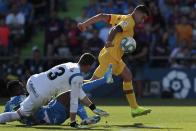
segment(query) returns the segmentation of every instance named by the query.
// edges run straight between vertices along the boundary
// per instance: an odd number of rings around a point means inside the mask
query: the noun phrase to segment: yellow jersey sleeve
[[[124,32],[128,31],[134,28],[135,24],[135,23],[132,17],[129,17],[121,21],[118,25],[122,27],[121,28],[123,29],[123,33]]]
[[[121,15],[115,14],[110,14],[110,18],[109,22],[112,26],[116,25],[119,20],[121,19]]]

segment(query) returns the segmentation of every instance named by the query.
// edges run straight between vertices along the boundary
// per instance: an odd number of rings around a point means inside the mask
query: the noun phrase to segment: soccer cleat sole
[[[114,82],[113,78],[112,78],[106,81],[108,82],[105,83],[112,84]]]
[[[110,70],[111,73],[107,79],[106,77],[106,83],[111,84],[114,82],[112,75],[112,65],[110,63],[108,71]]]

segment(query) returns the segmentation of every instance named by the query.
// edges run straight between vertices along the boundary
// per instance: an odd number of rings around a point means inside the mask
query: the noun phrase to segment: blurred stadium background
[[[57,64],[70,61],[76,61],[81,54],[85,52],[90,52],[97,56],[100,50],[104,45],[110,27],[101,22],[96,24],[86,32],[82,33],[77,29],[77,23],[86,19],[100,12],[109,13],[118,13],[125,14],[132,10],[139,4],[145,4],[149,9],[152,15],[144,22],[146,23],[135,28],[135,38],[137,42],[137,50],[132,54],[125,55],[124,60],[132,71],[134,75],[134,87],[140,104],[152,107],[153,112],[147,117],[142,117],[135,119],[130,119],[130,110],[127,105],[121,89],[121,80],[115,76],[115,83],[110,86],[107,85],[99,88],[92,92],[91,96],[99,97],[97,103],[110,112],[111,116],[107,121],[115,128],[125,129],[134,128],[141,128],[141,130],[150,130],[154,129],[171,131],[169,130],[196,130],[195,123],[196,112],[195,114],[196,82],[196,0],[0,0],[0,98],[0,104],[4,104],[9,95],[6,89],[6,83],[11,80],[19,79],[25,83],[30,75],[44,71]],[[45,129],[60,130],[65,129],[62,127],[37,126],[32,128],[27,128],[24,130],[41,130]],[[20,125],[15,128],[15,126],[6,125],[0,128],[3,130],[23,130],[24,128]],[[86,79],[90,77],[93,71],[89,74],[85,74]],[[3,111],[3,105],[1,105],[0,110]],[[97,65],[98,64],[94,64],[94,69]],[[103,120],[100,124],[104,125]],[[149,125],[147,126],[140,123],[142,123]],[[106,99],[104,97],[111,97]]]
[[[125,55],[124,59],[134,74],[134,83],[136,94],[138,98],[175,98],[179,99],[192,98],[196,98],[196,21],[196,4],[195,0],[0,0],[0,97],[8,97],[8,93],[6,90],[6,83],[11,80],[18,79],[25,83],[30,75],[44,71],[57,64],[70,61],[76,61],[81,54],[85,52],[90,52],[97,56],[100,50],[104,45],[110,27],[101,22],[96,24],[86,32],[82,33],[77,29],[77,23],[86,19],[98,13],[114,13],[126,14],[131,11],[139,4],[145,4],[149,9],[152,15],[144,22],[146,23],[135,28],[135,38],[137,42],[137,50],[132,54]],[[111,86],[99,88],[92,93],[93,96],[102,97],[122,97],[121,82],[120,78],[115,78],[115,83]],[[89,78],[92,73],[89,73],[84,77]]]

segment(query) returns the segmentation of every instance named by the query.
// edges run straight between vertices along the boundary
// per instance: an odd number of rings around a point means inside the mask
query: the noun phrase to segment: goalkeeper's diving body
[[[84,53],[80,58],[78,62],[79,63],[66,63],[59,65],[56,66],[45,72],[31,76],[28,80],[26,86],[26,88],[29,94],[27,98],[20,104],[20,108],[17,111],[13,112],[7,112],[0,114],[0,123],[4,123],[23,119],[23,118],[33,116],[36,111],[41,107],[45,105],[49,101],[51,100],[52,96],[54,96],[70,90],[70,100],[68,100],[70,104],[69,112],[69,116],[71,120],[70,126],[73,127],[78,127],[78,124],[76,122],[76,116],[78,108],[78,100],[80,100],[91,108],[95,114],[102,116],[108,115],[108,113],[104,111],[100,110],[96,110],[95,105],[93,104],[89,105],[89,100],[83,90],[83,89],[86,84],[85,88],[89,88],[88,90],[91,89],[90,87],[90,83],[83,84],[83,77],[81,73],[82,72],[87,73],[90,69],[95,59],[93,55],[88,53]],[[104,80],[104,77],[98,81],[96,81],[96,85],[94,82],[94,86],[98,86],[102,84],[104,81],[104,85],[106,82],[111,83],[108,81],[111,81],[112,77],[108,77],[109,79]],[[111,65],[109,69],[110,70],[112,70]],[[108,76],[113,76],[110,74],[110,72]]]
[[[151,112],[151,109],[149,109],[139,106],[137,103],[132,83],[132,74],[131,72],[123,61],[122,57],[124,53],[121,48],[120,44],[123,38],[126,37],[133,37],[134,33],[134,29],[135,25],[142,24],[149,14],[148,10],[144,5],[140,5],[135,8],[133,12],[127,15],[107,14],[102,13],[97,15],[90,18],[84,22],[78,24],[78,28],[82,31],[86,31],[88,27],[95,23],[102,21],[112,25],[112,27],[108,35],[108,37],[104,48],[100,51],[98,61],[99,59],[99,65],[95,71],[91,80],[97,79],[102,77],[107,69],[108,65],[111,63],[113,67],[113,74],[117,76],[120,76],[123,80],[123,90],[126,97],[131,108],[131,113],[133,117],[144,115],[145,115]]]
[[[69,110],[70,106],[69,104],[70,94],[70,90],[59,95],[54,99],[52,100],[45,106],[40,107],[31,117],[23,117],[19,120],[21,123],[29,126],[34,125],[41,125],[45,124],[50,125],[60,125],[64,123],[69,117]],[[19,94],[16,96],[11,97],[9,101],[6,103],[4,112],[14,112],[19,108],[21,103],[25,100],[26,97],[27,96],[22,93],[23,94]],[[99,122],[100,120],[100,116],[94,115],[96,116],[90,117],[89,118],[84,107],[82,104],[79,104],[77,114],[81,119],[83,121],[80,123],[89,124],[95,124]],[[15,82],[17,81],[13,81],[11,82]],[[90,101],[87,102],[90,103]]]
[[[33,116],[29,117],[24,117],[19,121],[22,123],[28,125],[38,125],[42,124],[57,125],[63,124],[69,117],[70,101],[70,91],[68,91],[60,94],[54,99],[49,102],[46,106],[41,107],[35,112]],[[7,89],[11,98],[10,99],[7,103],[6,103],[4,112],[13,112],[20,108],[20,105],[26,98],[27,97],[24,85],[19,81],[18,80],[14,80],[7,83]],[[92,102],[86,97],[83,99],[84,103],[79,103],[78,108],[77,114],[81,119],[82,120],[81,124],[87,124],[87,125],[91,124],[95,124],[99,122],[101,118],[97,115],[90,117],[88,117],[87,113],[83,105],[83,104],[89,107],[90,109],[96,113],[98,111],[103,113],[107,116],[107,112],[101,111],[102,110],[96,108]],[[87,93],[91,92],[92,89],[102,85],[111,83],[112,79],[112,67],[110,66],[105,74],[103,78],[83,84],[82,89]]]

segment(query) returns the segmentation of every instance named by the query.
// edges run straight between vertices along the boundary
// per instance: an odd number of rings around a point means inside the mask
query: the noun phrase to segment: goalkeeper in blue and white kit
[[[53,100],[50,101],[47,105],[42,107],[31,117],[21,119],[20,122],[21,122],[28,125],[47,124],[58,125],[62,124],[69,118],[70,100],[70,90],[59,95]],[[18,81],[13,81],[9,83],[8,84],[8,89],[10,93],[11,96],[14,96],[6,103],[5,108],[5,112],[9,112],[17,110],[20,106],[20,105],[26,97],[24,94],[23,85]],[[82,87],[85,92],[89,92],[95,88],[102,85],[106,83],[111,83],[112,81],[112,67],[109,67],[109,68],[104,77],[100,79],[83,84],[83,87]],[[92,117],[88,117],[88,116],[84,107],[80,102],[79,104],[77,114],[81,119],[82,120],[81,124],[95,124],[99,122],[101,117],[96,115]],[[88,102],[84,103],[92,110],[98,110],[100,109],[96,109],[95,105],[86,97],[86,101]],[[103,115],[108,115],[106,114],[108,113],[103,111]]]

